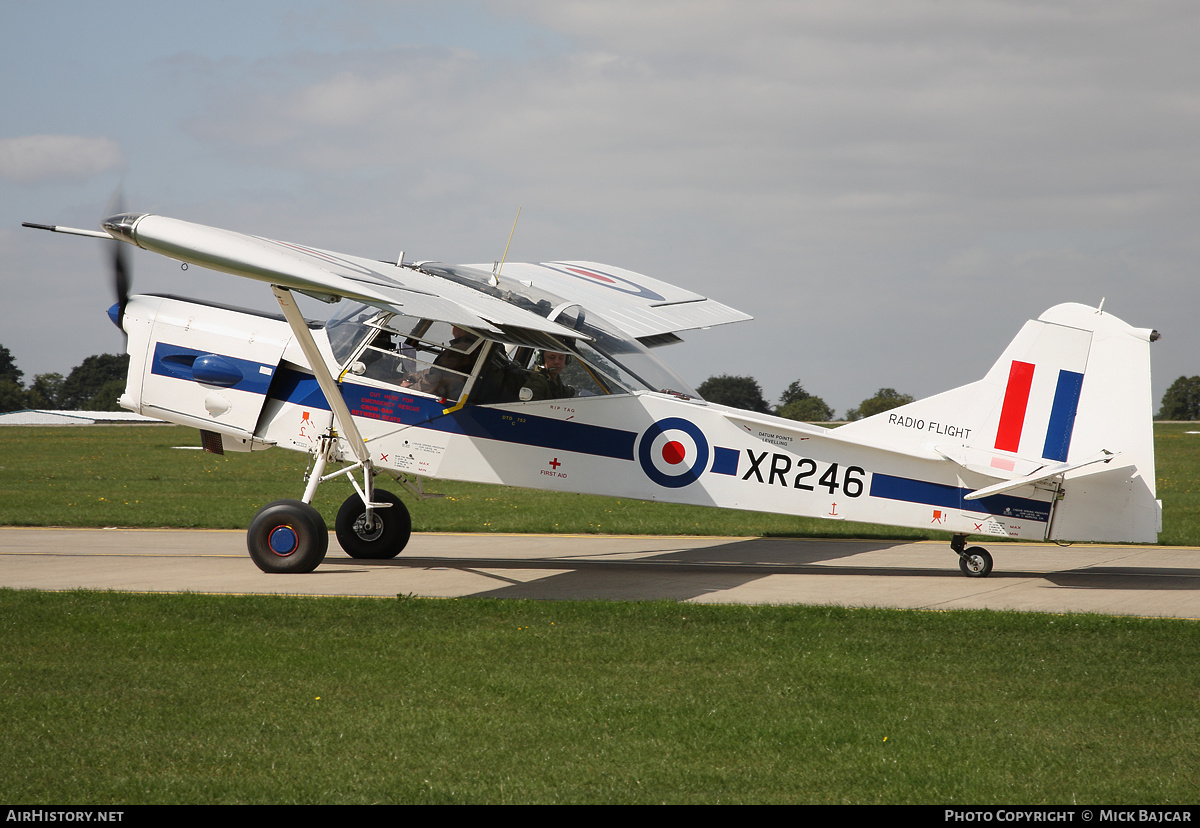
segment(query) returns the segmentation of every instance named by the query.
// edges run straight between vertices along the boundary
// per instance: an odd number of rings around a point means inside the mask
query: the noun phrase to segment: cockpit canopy
[[[507,371],[529,371],[537,351],[561,352],[572,356],[562,378],[580,396],[624,394],[640,391],[668,392],[697,397],[696,391],[643,345],[585,308],[527,284],[466,267],[427,263],[416,266],[428,273],[468,286],[578,332],[578,337],[561,337],[530,329],[499,326],[492,331],[452,326],[449,322],[406,316],[348,300],[325,326],[334,355],[343,371],[454,401],[466,391],[469,403],[515,402],[520,398],[500,392],[477,380],[485,360],[490,370],[503,363]]]

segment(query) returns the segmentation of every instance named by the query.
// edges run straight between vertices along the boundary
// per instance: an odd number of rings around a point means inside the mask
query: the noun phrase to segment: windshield
[[[383,318],[387,316],[385,312],[362,303],[343,300],[344,304],[338,310],[327,322],[325,328],[333,354],[339,365],[344,365],[363,341],[375,333],[375,329],[367,327],[366,323],[377,317]]]
[[[685,381],[637,340],[624,335],[602,318],[588,312],[578,305],[570,305],[554,321],[590,337],[591,341],[580,339],[570,343],[571,352],[601,375],[596,378],[610,387],[608,393],[643,390],[683,394],[698,398],[698,393]]]

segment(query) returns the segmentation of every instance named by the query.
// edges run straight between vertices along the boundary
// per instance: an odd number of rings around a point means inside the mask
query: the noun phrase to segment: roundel
[[[594,285],[598,285],[627,294],[656,301],[663,301],[664,297],[656,292],[625,278],[593,268],[563,263],[554,263],[553,269]]]
[[[646,475],[657,484],[670,488],[683,487],[695,481],[707,469],[710,452],[708,443],[702,431],[694,424],[682,418],[668,418],[654,423],[642,434],[638,450],[638,459]]]

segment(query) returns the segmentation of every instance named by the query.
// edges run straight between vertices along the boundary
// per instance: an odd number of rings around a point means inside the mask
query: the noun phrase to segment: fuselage
[[[366,348],[381,324],[355,323],[360,330],[333,329],[338,341],[331,344],[328,327],[312,331],[377,468],[408,475],[711,506],[1039,540],[1047,537],[1055,491],[1048,487],[969,502],[962,498],[986,482],[935,456],[925,460],[841,438],[838,429],[828,429],[711,404],[691,394],[620,388],[561,399],[475,405],[414,390],[399,375],[373,377],[360,365]],[[125,311],[131,362],[124,407],[217,434],[224,450],[253,450],[274,446],[312,453],[333,423],[331,410],[285,321],[277,317],[167,297],[137,296]]]

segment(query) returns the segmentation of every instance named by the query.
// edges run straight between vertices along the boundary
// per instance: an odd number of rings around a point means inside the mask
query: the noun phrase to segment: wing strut
[[[340,388],[331,373],[289,289],[273,285],[272,290],[297,341],[333,413],[334,426],[349,445],[358,462],[354,465],[325,476],[324,471],[328,459],[336,456],[337,439],[332,433],[324,440],[316,455],[302,502],[310,504],[318,485],[325,480],[345,474],[364,503],[366,523],[368,527],[374,524],[374,509],[391,507],[389,502],[373,503],[373,482],[376,473],[363,439],[341,394]],[[363,486],[359,486],[353,475],[353,470],[363,468]]]
[[[365,464],[370,462],[369,455],[362,438],[343,399],[339,388],[328,368],[289,289],[272,285],[272,290],[299,345],[335,417],[337,429],[346,439],[358,460]]]

